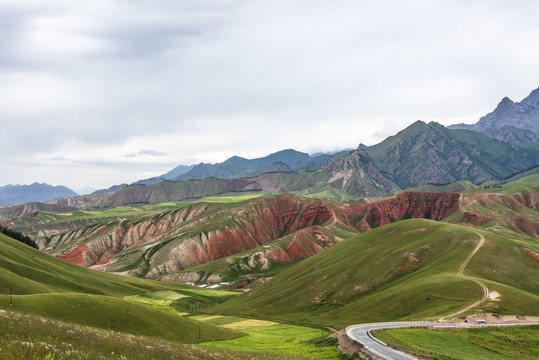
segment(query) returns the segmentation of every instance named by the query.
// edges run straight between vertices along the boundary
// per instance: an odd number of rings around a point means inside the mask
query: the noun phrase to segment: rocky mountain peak
[[[533,90],[528,97],[522,100],[520,104],[526,109],[524,110],[529,110],[530,107],[534,109],[539,108],[539,88]]]

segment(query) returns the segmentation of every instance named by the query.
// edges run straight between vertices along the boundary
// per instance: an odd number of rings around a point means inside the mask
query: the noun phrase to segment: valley
[[[78,331],[90,336],[88,331],[117,331],[139,337],[158,337],[164,341],[201,344],[191,350],[210,349],[220,357],[235,356],[241,358],[257,348],[257,358],[290,357],[337,358],[336,339],[330,341],[328,328],[341,329],[356,323],[417,320],[446,321],[478,313],[539,315],[538,248],[536,242],[539,231],[537,175],[533,174],[494,187],[449,185],[427,187],[430,192],[404,191],[384,199],[345,203],[322,199],[312,199],[290,194],[276,195],[270,193],[206,198],[194,201],[125,206],[103,210],[64,209],[60,212],[25,207],[38,213],[10,219],[12,228],[34,233],[41,249],[59,258],[28,250],[4,237],[0,278],[3,289],[13,289],[12,307],[5,296],[0,305],[6,320],[26,322],[45,317],[56,328],[79,326]],[[203,289],[178,283],[219,284],[220,290]],[[19,346],[4,339],[5,348],[21,351]],[[275,344],[291,342],[298,345],[280,347]],[[465,188],[467,192],[446,192]],[[178,333],[177,325],[188,331]],[[182,318],[191,322],[176,324]],[[99,317],[90,309],[99,309]]]

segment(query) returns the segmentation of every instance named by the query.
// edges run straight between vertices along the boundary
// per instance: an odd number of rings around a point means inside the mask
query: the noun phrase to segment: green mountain
[[[467,227],[419,219],[413,219],[386,225],[342,242],[289,268],[253,290],[214,308],[211,312],[250,315],[316,324],[326,324],[340,328],[354,323],[413,319],[435,319],[452,314],[482,298],[484,291],[474,280],[482,281],[493,295],[469,311],[475,312],[482,311],[506,314],[520,314],[539,315],[539,265],[537,258],[538,247],[536,240],[512,240],[487,232],[480,232],[487,240],[469,262],[463,275],[459,275],[459,268],[480,241],[479,231]]]
[[[94,202],[93,206],[112,207],[130,204],[146,204],[167,201],[178,201],[233,192],[269,192],[278,193],[291,192],[316,197],[326,197],[336,200],[365,196],[378,196],[395,192],[403,189],[432,184],[446,184],[461,180],[467,180],[475,184],[480,184],[489,180],[500,180],[537,166],[539,162],[539,143],[530,143],[519,146],[495,140],[474,131],[464,130],[450,130],[437,123],[426,123],[418,121],[396,135],[364,150],[358,150],[342,155],[336,156],[314,170],[294,172],[281,172],[261,175],[256,177],[225,180],[213,178],[175,182],[168,182],[144,186],[129,186]],[[243,159],[233,159],[233,163],[243,163]]]

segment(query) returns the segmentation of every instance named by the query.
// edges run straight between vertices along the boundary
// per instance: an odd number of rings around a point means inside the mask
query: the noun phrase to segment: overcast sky
[[[505,95],[518,102],[539,86],[539,1],[454,0],[396,1],[194,0],[129,0],[55,1],[0,0],[0,185],[45,182],[77,189],[87,185],[100,188],[162,174],[177,165],[204,162],[220,162],[235,154],[253,159],[288,147],[309,153],[355,147],[361,142],[371,146],[420,119],[448,125],[461,122],[473,123],[492,110]]]

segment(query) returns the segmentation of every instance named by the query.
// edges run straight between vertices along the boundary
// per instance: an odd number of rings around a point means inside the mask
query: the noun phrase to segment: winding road
[[[441,323],[446,317],[453,317],[467,311],[489,298],[489,290],[485,284],[478,280],[464,275],[464,271],[469,262],[485,242],[485,237],[478,232],[471,230],[480,237],[480,241],[476,248],[472,251],[459,268],[459,275],[475,282],[481,286],[483,290],[483,295],[482,299],[452,314],[440,318],[437,323],[422,321],[394,322],[376,323],[352,325],[346,328],[346,334],[354,341],[362,345],[365,349],[378,356],[384,359],[393,360],[406,360],[417,359],[401,351],[390,348],[384,343],[371,335],[371,330],[418,327],[445,328],[483,327],[488,326],[505,326],[534,325],[539,323],[500,323],[482,324],[460,323]]]
[[[390,322],[352,325],[346,328],[346,332],[347,336],[373,354],[387,360],[415,360],[416,358],[404,352],[389,347],[383,342],[371,335],[371,331],[375,330],[400,328],[427,327],[437,329],[452,329],[478,327],[491,327],[533,325],[539,325],[539,322],[517,323],[498,323],[482,324],[460,323],[438,323],[418,321],[410,321],[408,322]]]

